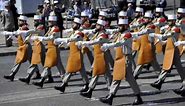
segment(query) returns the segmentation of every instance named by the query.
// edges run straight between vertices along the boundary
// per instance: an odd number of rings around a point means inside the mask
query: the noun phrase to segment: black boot
[[[10,80],[10,81],[14,81],[14,79],[15,73],[11,73],[11,74],[7,76],[5,74],[4,78]]]
[[[143,104],[142,98],[141,97],[139,93],[138,95],[137,93],[136,98],[133,103],[133,105],[138,105]]]
[[[32,77],[32,79],[40,79],[41,77],[41,73],[40,75],[39,71],[37,71],[35,76]]]
[[[53,83],[54,81],[52,76],[50,74],[45,82],[46,83]]]
[[[160,81],[155,82],[151,84],[151,86],[159,90],[160,90],[162,85],[163,81],[160,80]]]
[[[185,88],[183,86],[183,89],[181,91],[181,96],[185,97]]]
[[[62,85],[56,86],[53,88],[62,92],[66,91],[65,90],[65,88],[67,84],[66,83],[62,83]]]
[[[89,88],[89,86],[88,88],[89,83],[85,84],[84,87],[79,91],[82,92],[87,92]]]
[[[105,97],[100,98],[100,101],[107,104],[112,105],[114,95],[112,94],[110,94]]]
[[[25,83],[28,84],[30,83],[31,76],[30,73],[27,77],[23,78],[19,78],[20,81]]]
[[[91,69],[89,71],[85,71],[87,72],[85,73],[91,77],[92,77],[92,70]]]
[[[94,89],[89,88],[87,92],[80,92],[80,95],[88,98],[91,98],[93,90]]]
[[[38,82],[33,82],[32,84],[36,86],[40,86],[38,87],[42,88],[44,83],[45,78],[40,78],[42,79]]]
[[[134,78],[136,81],[138,79],[138,75],[135,75]]]
[[[149,70],[152,65],[151,64],[147,64],[145,68],[147,69],[145,70],[148,70],[149,72]]]
[[[179,89],[175,89],[172,91],[179,95],[181,95],[183,88],[183,86],[182,85]]]

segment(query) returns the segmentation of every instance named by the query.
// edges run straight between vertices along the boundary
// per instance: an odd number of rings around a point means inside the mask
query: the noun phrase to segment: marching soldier
[[[81,92],[89,90],[88,89],[88,87],[89,81],[87,76],[86,73],[83,61],[83,56],[81,51],[80,46],[76,45],[77,40],[78,41],[82,41],[84,36],[84,34],[79,30],[82,23],[82,21],[78,18],[74,18],[72,29],[73,30],[69,37],[70,38],[59,38],[55,40],[56,44],[67,45],[65,46],[69,45],[70,49],[68,60],[67,62],[66,73],[62,81],[62,84],[58,86],[55,86],[54,88],[59,91],[64,92],[67,84],[72,74],[72,73],[79,72],[80,72],[80,73],[82,77],[84,82],[85,82],[85,86],[81,89]]]
[[[130,85],[134,92],[136,96],[136,100],[133,103],[133,105],[138,105],[143,103],[142,99],[140,95],[140,90],[138,85],[136,81],[133,76],[132,71],[132,40],[131,38],[132,36],[128,29],[129,29],[128,23],[128,19],[119,19],[118,25],[119,23],[120,36],[117,36],[116,42],[115,42],[108,44],[104,44],[102,47],[103,50],[105,50],[111,47],[115,47],[116,52],[115,63],[113,73],[113,81],[111,85],[109,93],[106,97],[100,98],[100,101],[107,104],[112,105],[113,97],[115,96],[121,82],[121,80],[126,79]]]
[[[135,18],[129,25],[132,31],[133,29],[134,32],[138,32],[141,27],[142,27],[144,19],[143,21],[143,18],[144,13],[142,12],[144,12],[143,8],[137,7],[136,6]],[[133,39],[132,49],[133,51],[133,57],[135,58],[136,55],[138,50],[139,50],[139,41],[137,39]]]
[[[164,15],[164,11],[163,8],[161,8],[157,7],[155,11],[155,19],[152,21],[156,27],[155,29],[155,33],[157,34],[161,34],[160,29],[160,28],[166,24],[167,17]],[[159,43],[159,40],[155,38],[154,44],[155,46],[155,52],[158,54],[162,52],[164,53],[165,49],[165,45],[162,45],[160,41]]]
[[[19,29],[17,31],[9,33],[9,35],[16,35],[17,37],[18,47],[16,56],[15,60],[15,64],[11,70],[11,71],[10,75],[6,76],[5,74],[4,78],[6,79],[10,79],[9,80],[13,81],[15,76],[19,69],[22,63],[26,62],[28,59],[30,63],[31,59],[32,51],[30,43],[26,40],[27,38],[30,34],[28,30],[27,23],[27,18],[26,16],[22,16],[22,14],[19,18]]]
[[[108,14],[104,11],[100,11],[99,14],[98,19],[101,19],[105,21],[106,22],[105,27],[105,29],[110,28],[111,21],[108,21],[107,18]]]
[[[42,41],[46,41],[47,43],[47,47],[48,49],[46,53],[45,61],[44,65],[44,69],[41,75],[42,78],[37,82],[33,82],[33,84],[42,88],[45,80],[47,77],[48,79],[47,83],[48,82],[53,82],[53,80],[51,72],[51,68],[55,66],[56,66],[60,73],[61,77],[65,74],[65,70],[62,64],[60,57],[60,51],[56,45],[54,44],[54,40],[55,38],[59,38],[60,36],[60,31],[57,25],[56,26],[57,17],[53,15],[51,16],[49,16],[48,20],[49,28],[48,32],[45,35],[45,37],[37,36],[35,36],[35,39],[37,39],[41,41],[42,43]]]
[[[142,70],[142,69],[145,63],[146,64],[151,64],[153,67],[155,71],[160,71],[160,66],[157,61],[156,58],[154,43],[154,39],[149,37],[147,33],[146,35],[144,35],[139,38],[140,48],[138,52],[137,66],[136,69],[135,69],[133,74],[136,79],[137,79],[138,76]],[[155,26],[151,24],[153,14],[152,16],[151,12],[146,12],[145,15],[145,26],[144,24],[143,29],[146,28],[153,31],[155,30]]]
[[[106,53],[107,57],[107,60],[111,67],[113,68],[114,64],[114,61],[112,56],[109,49],[108,51],[107,49]],[[102,11],[100,11],[98,19],[103,20],[105,21],[105,26],[108,26],[106,20],[107,14],[106,12]],[[93,40],[91,39],[95,37],[89,36],[96,33],[96,30],[92,29],[88,30],[83,30],[83,33],[87,34],[90,40]],[[91,66],[91,68],[89,72],[88,70],[88,74],[90,71],[91,76],[92,74],[92,69],[93,71],[94,62]],[[110,32],[105,29],[107,34],[108,33]]]
[[[81,26],[82,29],[90,29],[91,28],[91,24],[88,16],[90,15],[85,12],[81,12],[82,25]]]
[[[111,28],[110,27],[111,22],[107,21],[106,20],[108,14],[106,12],[102,11],[100,11],[98,19],[103,20],[106,22],[105,25],[105,29]],[[109,50],[107,51],[106,51],[108,56],[107,57],[109,63],[112,68],[113,68],[114,64],[114,60]]]
[[[175,26],[176,20],[176,16],[174,15],[169,15],[168,18],[169,24],[163,36],[155,34],[155,38],[156,37],[162,40],[167,40],[165,41],[166,43],[165,53],[164,56],[163,65],[162,69],[163,69],[159,75],[157,80],[153,83],[150,85],[153,87],[160,90],[163,83],[165,79],[167,74],[172,66],[173,65],[175,65],[180,76],[183,82],[182,83],[182,87],[180,89],[174,90],[174,92],[183,96],[185,96],[185,71],[183,69],[181,62],[179,50],[174,44],[178,39],[180,31],[180,29],[179,28]]]
[[[34,72],[34,71],[36,71],[36,76],[35,77],[34,79],[38,79],[42,77],[41,76],[39,72],[40,71],[37,71],[36,70],[38,70],[38,63],[39,65],[41,62],[44,67],[45,52],[45,48],[41,41],[37,40],[39,39],[34,39],[36,40],[33,40],[33,45],[32,49],[33,49],[32,53],[31,64],[28,69],[28,71],[27,69],[28,74],[27,76],[23,78],[19,78],[19,80],[28,84],[29,84],[31,78]],[[40,36],[44,35],[45,31],[44,25],[43,25],[42,21],[42,17],[39,15],[34,15],[34,24],[35,30],[37,30],[41,32],[40,35],[36,35],[36,36]],[[31,37],[30,38],[31,40]]]
[[[94,57],[93,70],[92,74],[93,73],[91,80],[88,86],[90,88],[87,91],[83,92],[82,92],[79,94],[85,97],[90,98],[91,98],[92,94],[93,91],[95,87],[98,80],[99,75],[103,75],[104,74],[109,88],[110,85],[112,80],[112,78],[109,67],[107,63],[107,55],[108,57],[107,53],[102,51],[100,47],[101,47],[102,44],[108,41],[108,36],[105,32],[105,29],[104,29],[106,22],[104,20],[98,19],[96,26],[96,33],[91,40],[91,41],[82,42],[82,45],[89,46],[93,45],[94,51]]]
[[[89,19],[88,18],[89,15],[85,12],[81,12],[81,16],[82,22],[81,28],[82,30],[86,29],[90,29],[91,28],[91,24]],[[87,54],[87,56],[90,62],[91,66],[92,66],[94,58],[92,53],[87,47],[83,47],[82,49],[82,53]],[[88,41],[91,39],[89,38],[88,37],[85,33],[84,38],[85,39],[83,40]],[[91,68],[90,71],[86,71],[88,72],[86,73],[90,72],[88,73],[91,74],[92,70],[91,72]]]

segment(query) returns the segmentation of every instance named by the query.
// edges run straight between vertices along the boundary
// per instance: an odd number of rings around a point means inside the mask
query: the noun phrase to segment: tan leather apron
[[[46,53],[46,55],[44,67],[49,67],[50,68],[54,66],[56,66],[57,62],[57,48],[53,42],[54,41],[47,41],[48,46],[47,44],[48,49]]]
[[[144,35],[140,37],[142,38],[138,39],[140,40],[140,48],[138,53],[138,57],[137,64],[140,65],[146,64],[151,62],[154,58],[153,56],[152,47],[150,41],[148,39],[148,35]]]
[[[80,48],[79,50],[78,48],[75,44],[75,42],[70,42],[70,50],[68,59],[67,63],[66,70],[68,73],[72,73],[76,72],[81,71],[82,65],[82,61],[84,61],[80,59],[82,59],[81,54]]]
[[[38,40],[34,40],[32,50],[33,50],[32,55],[31,64],[40,64],[41,62],[41,58],[42,52],[41,48],[42,50],[41,46],[41,42]]]
[[[19,35],[17,40],[18,44],[19,47],[18,47],[16,56],[15,61],[16,64],[22,63],[27,61],[28,56],[27,49],[27,44],[24,44],[24,41],[21,35]]]
[[[106,70],[106,65],[104,53],[105,52],[101,51],[101,46],[99,44],[95,44],[97,45],[94,45],[94,61],[93,72],[93,76],[100,75],[101,75],[105,74]]]
[[[118,47],[117,49],[116,47],[116,54],[114,66],[113,71],[113,80],[121,80],[125,79],[126,75],[126,58],[124,54],[123,53],[122,47]]]
[[[163,69],[167,71],[170,69],[173,63],[174,54],[175,48],[174,47],[173,40],[171,37],[167,39],[167,42],[164,56],[163,65]]]

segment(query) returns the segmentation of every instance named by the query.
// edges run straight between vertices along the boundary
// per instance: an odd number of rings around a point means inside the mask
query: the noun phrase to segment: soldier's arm
[[[69,35],[73,30],[71,27],[70,29],[66,29],[62,31],[62,34],[65,35]]]

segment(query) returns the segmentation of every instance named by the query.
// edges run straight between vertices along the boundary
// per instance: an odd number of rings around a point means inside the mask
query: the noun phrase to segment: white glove
[[[38,37],[37,39],[42,42],[44,39],[43,37]]]
[[[149,37],[155,37],[155,33],[151,33],[150,32]]]
[[[133,32],[135,33],[131,33],[131,34],[134,39],[138,39],[139,35],[138,32]]]
[[[34,40],[33,41],[39,38],[37,37],[39,36],[31,36],[30,40]]]
[[[160,34],[154,34],[157,36],[154,36],[160,40],[162,40],[163,36]]]
[[[160,23],[159,22],[155,22],[154,24],[155,26],[159,26]]]
[[[83,43],[82,41],[82,45],[84,45],[86,47],[90,47],[89,42],[84,41]]]
[[[82,48],[82,41],[79,41],[74,44],[77,45],[79,49]]]
[[[106,51],[111,48],[113,48],[117,46],[119,46],[119,44],[115,43],[104,43],[101,47],[101,48],[102,51]]]
[[[176,46],[177,46],[181,45],[181,41],[178,41],[173,44]]]
[[[107,51],[108,49],[108,43],[107,45],[106,43],[102,45],[101,48],[102,51]]]

